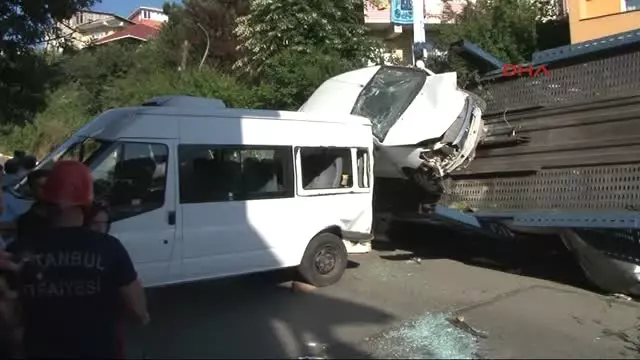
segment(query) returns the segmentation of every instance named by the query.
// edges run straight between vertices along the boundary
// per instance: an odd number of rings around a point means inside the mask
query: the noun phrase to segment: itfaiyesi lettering
[[[24,286],[22,291],[25,295],[36,298],[51,297],[79,297],[95,295],[100,292],[101,284],[99,279],[93,280],[50,281],[44,280],[34,284]]]
[[[87,269],[92,269],[100,271],[104,271],[101,254],[93,252],[69,251],[60,251],[58,252],[35,254],[33,258],[41,269],[44,269],[66,267],[79,267]]]

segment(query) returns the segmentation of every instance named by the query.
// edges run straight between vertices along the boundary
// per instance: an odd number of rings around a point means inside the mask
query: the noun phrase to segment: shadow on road
[[[368,358],[367,354],[358,351],[336,337],[335,329],[343,325],[386,323],[392,319],[391,315],[379,310],[319,294],[320,289],[309,293],[293,293],[289,283],[280,283],[290,277],[286,272],[269,273],[180,286],[149,290],[149,303],[152,320],[147,329],[133,328],[127,330],[127,355],[132,358],[250,358],[270,359],[281,358],[297,358],[303,356],[327,356],[331,358]],[[312,344],[325,344],[325,349]]]
[[[553,237],[531,236],[524,236],[517,239],[509,239],[501,240],[474,235],[466,235],[449,229],[419,224],[397,224],[389,229],[387,235],[391,242],[376,242],[376,247],[381,250],[406,250],[413,254],[381,255],[384,259],[405,261],[412,258],[429,259],[450,259],[462,262],[469,265],[482,267],[566,284],[594,291],[599,291],[587,281],[578,263],[559,238]]]

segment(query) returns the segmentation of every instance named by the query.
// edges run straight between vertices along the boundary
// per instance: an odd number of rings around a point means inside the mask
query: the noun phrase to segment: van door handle
[[[167,220],[169,225],[175,225],[176,221],[176,212],[174,211],[169,211]]]

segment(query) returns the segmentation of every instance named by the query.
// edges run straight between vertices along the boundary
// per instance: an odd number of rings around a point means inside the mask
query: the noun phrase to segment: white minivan
[[[112,211],[111,234],[120,239],[127,249],[145,286],[158,286],[297,266],[304,280],[316,286],[325,286],[337,282],[343,274],[348,262],[345,242],[369,242],[372,238],[373,147],[370,121],[365,118],[349,115],[329,117],[312,113],[234,109],[225,108],[219,100],[177,96],[149,102],[145,106],[108,110],[82,128],[40,163],[39,167],[49,167],[58,159],[82,160],[93,171],[95,197],[108,200]],[[27,197],[22,183],[14,191]]]

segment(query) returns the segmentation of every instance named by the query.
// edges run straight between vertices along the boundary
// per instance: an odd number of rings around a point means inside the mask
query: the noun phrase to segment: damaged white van
[[[363,243],[372,240],[373,147],[370,122],[365,118],[349,115],[331,117],[312,113],[227,109],[220,100],[178,96],[153,99],[144,106],[111,110],[102,114],[78,131],[38,165],[47,168],[60,159],[77,159],[88,165],[93,173],[96,197],[106,199],[110,204],[113,221],[111,231],[127,248],[145,285],[156,286],[256,272],[287,267],[297,267],[304,280],[316,286],[330,285],[341,278],[348,262],[345,242]],[[26,197],[26,186],[18,185],[14,191]]]
[[[338,75],[324,82],[298,111],[305,112],[321,112],[335,114],[351,114],[366,117],[372,122],[376,153],[375,176],[385,178],[409,178],[429,191],[437,192],[442,190],[439,180],[444,176],[467,165],[474,157],[476,148],[484,135],[484,123],[481,115],[487,105],[480,97],[457,88],[457,73],[430,74],[421,68],[393,66],[373,66]]]

